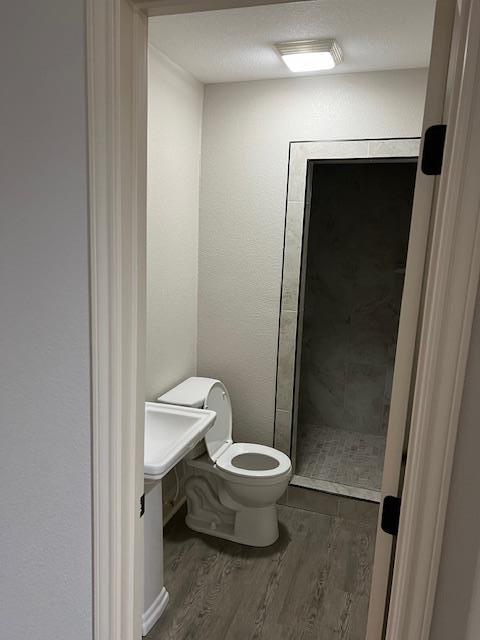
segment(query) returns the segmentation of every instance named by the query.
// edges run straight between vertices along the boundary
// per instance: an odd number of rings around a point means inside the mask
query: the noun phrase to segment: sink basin
[[[167,474],[197,443],[201,441],[209,429],[213,426],[216,416],[215,411],[159,403],[147,402],[145,406],[145,442],[144,465],[144,478],[151,480],[159,480]]]

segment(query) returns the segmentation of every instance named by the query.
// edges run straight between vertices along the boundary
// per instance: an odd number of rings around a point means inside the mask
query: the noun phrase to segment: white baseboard
[[[169,595],[164,586],[152,604],[142,616],[142,636],[146,636],[156,623],[167,606],[169,599]]]

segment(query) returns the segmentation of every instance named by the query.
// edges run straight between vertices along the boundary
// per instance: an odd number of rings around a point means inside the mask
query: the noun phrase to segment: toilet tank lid
[[[157,401],[162,403],[199,408],[203,408],[212,385],[221,382],[215,379],[200,377],[190,377],[164,394],[158,397]]]

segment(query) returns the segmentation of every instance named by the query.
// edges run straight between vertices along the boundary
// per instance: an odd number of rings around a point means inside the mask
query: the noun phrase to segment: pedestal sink
[[[215,412],[207,410],[159,403],[147,402],[145,406],[145,443],[144,466],[144,478],[150,480],[159,480],[163,477],[202,439],[213,424],[216,416]]]
[[[145,503],[144,528],[145,539],[144,550],[144,612],[142,620],[142,635],[146,635],[162,614],[168,602],[168,593],[164,586],[163,565],[163,527],[162,478],[191,451],[213,425],[216,415],[213,411],[167,404],[146,402],[145,407],[145,450],[144,457]]]

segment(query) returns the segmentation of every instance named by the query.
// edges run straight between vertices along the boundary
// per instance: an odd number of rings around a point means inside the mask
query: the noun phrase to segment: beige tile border
[[[315,490],[298,486],[294,486],[290,485],[285,493],[279,501],[280,504],[293,508],[309,511],[331,517],[337,517],[356,522],[370,525],[375,532],[378,515],[379,503],[330,493],[323,490]]]
[[[307,175],[308,163],[312,160],[414,157],[419,155],[420,138],[405,138],[400,139],[343,140],[300,142],[291,142],[289,162],[282,281],[277,362],[276,395],[274,430],[274,441],[276,448],[291,456],[294,464],[295,454],[296,415],[295,380],[299,372],[301,354],[297,345],[301,343],[301,334],[303,307],[300,303],[302,296],[302,272],[301,265],[306,261],[306,248],[302,238],[308,235],[308,228]]]
[[[381,492],[343,484],[315,478],[310,478],[294,475],[291,481],[291,486],[296,486],[326,492],[330,494],[350,497],[377,503],[379,503],[381,498]]]

